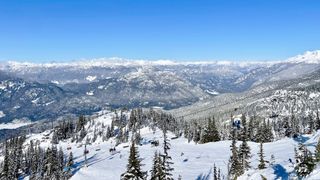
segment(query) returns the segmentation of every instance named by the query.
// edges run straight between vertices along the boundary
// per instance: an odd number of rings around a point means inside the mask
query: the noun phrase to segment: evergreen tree
[[[260,149],[258,154],[259,156],[259,163],[258,168],[261,169],[265,169],[266,167],[264,157],[263,144],[264,143],[260,142]]]
[[[220,137],[219,133],[215,124],[215,122],[214,117],[212,121],[209,117],[207,125],[202,129],[201,137],[200,140],[201,138],[201,143],[205,143],[212,142],[220,141]]]
[[[76,126],[76,131],[78,132],[83,129],[86,123],[86,120],[84,116],[82,115],[80,115]]]
[[[121,180],[142,180],[146,179],[146,172],[143,172],[141,169],[141,160],[140,160],[137,148],[136,149],[135,144],[132,140],[132,143],[130,149],[130,153],[128,161],[127,170],[126,172],[121,175]]]
[[[316,162],[320,162],[320,140],[319,138],[317,145],[316,144],[315,155],[315,160]]]
[[[306,176],[312,172],[315,166],[315,164],[311,153],[303,144],[299,144],[298,150],[296,152],[296,161],[295,170],[298,176],[301,177],[301,178]]]
[[[9,157],[10,159],[9,155],[9,151],[8,142],[7,140],[5,143],[5,148],[4,159],[4,163],[2,168],[1,179],[3,178],[4,179],[8,179],[9,177]]]
[[[73,158],[73,154],[74,153],[70,152],[66,165],[66,169],[64,177],[64,179],[69,179],[72,175],[72,167],[74,164]]]
[[[163,163],[160,156],[156,151],[154,156],[153,163],[153,164],[151,172],[151,180],[160,180],[165,179],[165,177]]]
[[[197,125],[197,123],[194,124],[193,136],[193,140],[196,144],[197,143],[200,141],[201,135],[201,127]]]
[[[169,141],[167,137],[166,130],[166,128],[165,127],[163,131],[164,145],[164,154],[162,155],[163,159],[162,161],[163,165],[163,166],[165,177],[164,179],[167,180],[173,180],[173,179],[172,175],[173,176],[171,172],[175,169],[170,166],[174,163],[170,161],[172,160],[172,159],[170,155],[169,156],[170,145]]]
[[[243,169],[239,160],[239,156],[238,149],[236,145],[237,141],[236,140],[236,129],[233,129],[232,134],[231,132],[232,143],[230,147],[231,147],[231,156],[229,160],[229,164],[230,164],[229,168],[229,172],[228,172],[230,180],[231,179],[236,179],[243,173]]]
[[[214,180],[218,180],[218,176],[217,169],[214,163],[213,174],[213,176]]]
[[[65,164],[64,159],[64,154],[62,149],[60,146],[58,153],[58,167],[59,169],[58,170],[61,174],[63,172],[64,164]]]
[[[316,130],[319,130],[320,128],[320,122],[319,111],[317,108],[316,113],[316,120],[315,121],[316,125],[314,126],[316,126]]]
[[[250,148],[247,142],[249,138],[248,132],[247,130],[247,126],[246,119],[244,115],[242,115],[242,120],[241,120],[243,128],[242,127],[241,136],[242,144],[240,146],[239,153],[239,157],[241,165],[243,169],[243,171],[248,170],[250,168],[250,164],[249,160],[251,156],[250,153]]]
[[[251,117],[249,121],[248,130],[248,137],[250,141],[253,141],[254,139],[254,117]]]

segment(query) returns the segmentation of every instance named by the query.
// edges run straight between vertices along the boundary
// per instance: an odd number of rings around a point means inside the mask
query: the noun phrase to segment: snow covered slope
[[[69,139],[65,141],[61,141],[58,146],[62,147],[65,153],[73,152],[75,162],[72,180],[85,180],[89,179],[102,180],[112,180],[119,179],[121,174],[125,172],[129,151],[129,143],[124,143],[117,145],[115,153],[110,153],[109,149],[115,147],[115,139],[112,138],[107,141],[103,141],[100,137],[94,142],[86,146],[89,151],[87,156],[88,162],[86,168],[83,154],[85,141],[77,143],[73,142]],[[174,138],[170,141],[171,145],[171,149],[168,153],[172,156],[174,172],[174,179],[181,175],[183,179],[213,179],[212,174],[212,168],[214,164],[223,171],[221,172],[226,178],[227,174],[228,161],[230,156],[230,141],[224,141],[202,144],[188,143],[186,138]],[[300,142],[308,146],[309,149],[313,151],[314,147],[320,136],[320,132],[314,135],[305,135],[295,140],[291,138],[287,138],[273,142],[264,144],[264,148],[266,160],[271,162],[271,155],[274,155],[275,159],[272,165],[267,163],[267,168],[263,170],[257,170],[259,144],[251,142],[249,142],[252,156],[250,160],[252,168],[239,178],[243,180],[260,180],[262,175],[268,179],[288,179],[293,173],[293,164],[289,162],[289,158],[294,160],[294,148]],[[138,147],[143,166],[141,170],[148,171],[151,169],[153,156],[156,150],[162,151],[162,140],[163,136],[160,130],[153,131],[148,126],[140,130],[143,139]],[[105,112],[94,118],[85,127],[89,130],[85,139],[93,137],[93,132],[100,129],[104,126],[110,125],[114,114],[109,112]],[[30,140],[39,140],[42,147],[51,146],[50,142],[52,131],[49,130],[40,134],[29,135],[26,142]],[[320,178],[319,173],[316,169],[308,179],[316,179]],[[154,147],[150,144],[150,140],[160,140],[160,146]],[[173,134],[169,133],[169,139],[176,136]]]

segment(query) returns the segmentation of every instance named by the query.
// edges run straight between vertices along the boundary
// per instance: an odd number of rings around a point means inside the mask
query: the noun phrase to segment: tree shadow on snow
[[[206,174],[200,173],[202,174],[198,175],[199,176],[195,179],[197,180],[210,180],[210,177],[212,173],[212,172],[211,168],[210,171]]]
[[[300,143],[304,143],[310,139],[309,137],[305,137],[305,136],[300,135],[298,136],[294,138],[293,138],[296,142]]]
[[[73,175],[77,173],[75,172],[78,172],[81,168],[85,166],[85,160],[83,160],[81,161],[75,162],[73,166],[71,167],[73,168],[72,173]],[[92,162],[95,156],[94,154],[93,156],[87,159],[87,163],[88,167],[92,164],[89,162]]]
[[[289,174],[283,166],[279,164],[277,164],[273,166],[274,172],[274,173],[276,176],[275,180],[276,179],[288,180],[289,178]]]

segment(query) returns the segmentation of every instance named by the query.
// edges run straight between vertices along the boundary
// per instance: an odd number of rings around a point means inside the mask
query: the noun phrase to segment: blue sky
[[[275,60],[282,59],[311,50],[320,49],[320,1],[316,0],[204,0],[88,0],[0,0],[0,60],[13,60],[41,62],[50,61],[65,61],[86,58],[112,57],[116,56],[125,58],[140,59],[205,60]]]

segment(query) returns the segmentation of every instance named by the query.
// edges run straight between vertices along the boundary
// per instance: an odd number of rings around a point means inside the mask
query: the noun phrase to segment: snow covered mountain
[[[320,50],[315,50],[317,51],[307,51],[303,54],[302,55],[298,55],[288,59],[288,62],[295,63],[304,63],[315,64],[319,64],[320,62]]]
[[[280,85],[294,82],[318,73],[320,68],[319,57],[319,51],[312,51],[281,62],[232,62],[228,61],[196,62],[175,62],[166,60],[156,61],[128,60],[119,58],[103,59],[65,63],[47,63],[43,64],[11,62],[0,63],[0,98],[2,102],[0,106],[0,122],[9,122],[15,119],[27,118],[33,121],[55,117],[64,114],[88,114],[97,111],[106,106],[117,107],[144,107],[159,106],[167,109],[171,109],[190,105],[198,102],[198,106],[205,106],[205,102],[218,106],[219,102],[224,102],[232,97],[240,96],[244,99],[256,93],[261,93],[261,89],[268,89],[268,93],[281,89]],[[316,81],[317,77],[312,80]]]

